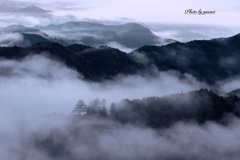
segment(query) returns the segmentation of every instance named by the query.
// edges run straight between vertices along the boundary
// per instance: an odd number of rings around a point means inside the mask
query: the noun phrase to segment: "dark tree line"
[[[132,100],[126,99],[118,103],[113,103],[109,106],[106,107],[106,101],[97,99],[94,100],[88,104],[81,100],[78,101],[75,107],[74,111],[77,115],[63,129],[55,128],[48,132],[39,132],[39,130],[29,137],[27,137],[27,143],[21,146],[34,147],[38,151],[47,155],[53,159],[61,159],[78,160],[79,158],[92,160],[131,159],[172,159],[199,159],[199,155],[203,153],[201,149],[201,153],[193,158],[189,156],[184,152],[178,157],[179,155],[170,154],[168,157],[162,157],[158,154],[153,158],[138,157],[136,158],[125,158],[114,158],[116,152],[108,152],[101,150],[101,146],[99,144],[99,138],[111,136],[110,140],[112,141],[119,137],[115,135],[122,134],[128,140],[136,135],[131,132],[130,136],[125,131],[127,127],[118,124],[132,124],[132,129],[137,126],[156,129],[157,132],[160,127],[168,127],[178,122],[195,122],[201,125],[206,122],[213,121],[219,123],[226,123],[230,116],[240,117],[240,97],[230,95],[226,97],[220,96],[211,91],[204,89],[201,90],[182,94],[177,94],[161,97],[151,97],[140,99],[136,99]],[[238,157],[238,149],[236,153],[231,151],[226,153],[235,153]],[[81,148],[82,146],[83,150],[75,150],[75,148]],[[123,139],[117,139],[117,143]],[[176,140],[173,140],[173,144],[176,144]],[[157,137],[154,133],[154,138],[158,138]],[[186,145],[192,145],[195,141],[192,143]],[[147,146],[146,151],[150,148]],[[169,140],[172,141],[170,135]],[[144,143],[147,139],[143,139]],[[120,144],[118,149],[122,147]],[[132,154],[136,155],[134,151]],[[187,158],[183,156],[187,155]],[[120,132],[119,134],[115,131]],[[86,112],[86,114],[81,113]],[[25,157],[21,158],[26,159]]]
[[[225,123],[225,117],[230,116],[240,116],[240,98],[236,96],[231,96],[223,97],[218,95],[213,92],[206,89],[199,90],[183,94],[177,94],[168,96],[160,97],[151,97],[140,99],[135,99],[131,100],[127,99],[123,100],[119,103],[113,103],[109,106],[109,110],[106,109],[106,101],[101,101],[97,99],[93,101],[87,106],[87,115],[95,115],[106,118],[125,124],[129,123],[131,124],[142,125],[151,127],[156,128],[163,127],[167,127],[177,122],[183,121],[186,122],[194,122],[202,124],[208,121],[213,121],[221,123]]]
[[[90,105],[86,105],[84,101],[83,100],[79,100],[76,105],[73,111],[73,113],[77,114],[78,115],[93,115],[97,116],[95,115],[102,117],[107,117],[108,113],[107,109],[106,108],[106,101],[105,99],[99,100],[100,99],[96,99],[92,101],[88,104]]]

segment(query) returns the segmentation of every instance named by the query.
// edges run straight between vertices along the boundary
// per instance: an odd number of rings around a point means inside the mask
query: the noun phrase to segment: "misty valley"
[[[0,69],[0,157],[4,160],[194,160],[238,160],[240,156],[240,30],[237,26],[229,27],[219,25],[171,23],[167,21],[163,23],[136,20],[129,18],[105,19],[92,19],[91,15],[96,16],[97,8],[102,5],[94,0],[83,2],[82,6],[75,0],[57,2],[53,0],[44,2],[10,0],[9,2],[0,2]],[[79,10],[90,17],[83,18],[79,15],[73,15]],[[114,7],[109,0],[109,5],[112,11]],[[107,12],[105,8],[97,13]],[[205,19],[208,14],[200,15]],[[143,4],[142,9],[149,5]],[[107,2],[103,7],[108,7]],[[211,16],[217,16],[219,12]]]

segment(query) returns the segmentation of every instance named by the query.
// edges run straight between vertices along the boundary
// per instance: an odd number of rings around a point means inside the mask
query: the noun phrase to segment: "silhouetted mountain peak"
[[[7,32],[40,32],[40,30],[35,28],[23,26],[24,25],[9,25],[11,26],[4,27],[3,30]]]
[[[28,28],[22,25],[16,24],[12,25],[11,25],[7,27],[4,28],[15,29],[23,29]]]
[[[22,33],[20,34],[23,35],[24,39],[28,41],[32,44],[35,44],[41,42],[50,42],[50,40],[47,40],[49,39],[43,37],[43,36],[36,34]]]
[[[28,6],[24,8],[19,9],[18,12],[31,13],[48,13],[52,11],[45,10],[35,5],[30,5],[32,6]]]
[[[135,29],[140,28],[147,28],[142,25],[137,23],[126,23],[119,26],[129,27],[134,28],[137,28]]]

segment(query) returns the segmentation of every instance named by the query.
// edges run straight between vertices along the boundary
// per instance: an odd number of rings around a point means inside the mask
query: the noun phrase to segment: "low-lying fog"
[[[196,79],[189,75],[184,75],[184,78],[179,78],[180,74],[173,71],[157,73],[157,77],[153,78],[146,77],[142,77],[138,75],[124,76],[119,75],[115,80],[110,80],[102,82],[92,82],[81,80],[81,76],[75,71],[68,68],[64,65],[59,63],[44,56],[32,56],[20,61],[12,60],[0,60],[0,96],[1,106],[5,111],[14,112],[25,115],[28,114],[41,114],[54,112],[67,114],[71,112],[78,99],[81,99],[88,102],[96,98],[105,99],[110,103],[119,101],[126,98],[132,99],[135,98],[140,98],[152,96],[160,96],[195,90],[207,86],[199,82]]]
[[[123,159],[181,159],[230,159],[237,160],[239,156],[239,149],[240,145],[239,138],[239,119],[232,118],[228,126],[222,126],[213,122],[202,125],[192,123],[177,123],[172,127],[164,129],[153,129],[145,127],[139,127],[132,125],[122,125],[110,120],[90,119],[71,120],[68,115],[70,115],[77,101],[81,99],[87,103],[96,98],[105,98],[109,103],[113,102],[117,102],[125,98],[133,99],[154,96],[161,96],[200,89],[208,86],[189,75],[180,76],[180,74],[173,71],[165,72],[159,72],[155,78],[143,77],[137,75],[129,76],[124,76],[120,75],[114,80],[101,82],[92,82],[81,80],[81,75],[62,64],[42,55],[36,55],[20,60],[0,60],[0,106],[1,110],[0,115],[0,154],[3,159],[37,160],[44,159],[48,160],[57,159]],[[227,80],[226,84],[219,82],[219,86],[222,85],[222,90],[227,91],[240,84],[235,80]],[[45,118],[41,115],[54,113],[67,115],[65,117]]]

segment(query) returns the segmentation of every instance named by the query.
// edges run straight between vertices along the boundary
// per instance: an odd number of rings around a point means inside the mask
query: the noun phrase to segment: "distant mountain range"
[[[48,10],[46,10],[42,8],[35,5],[25,6],[27,7],[14,6],[14,5],[12,6],[6,6],[2,7],[1,11],[0,12],[8,14],[11,14],[20,16],[19,19],[22,16],[26,16],[42,18],[44,17],[46,18],[54,16],[51,14],[52,12]]]
[[[116,49],[105,46],[95,48],[79,44],[64,46],[57,43],[46,42],[44,43],[38,43],[29,47],[21,48],[23,47],[0,47],[0,57],[10,59],[21,59],[29,55],[46,53],[51,57],[64,63],[68,66],[76,70],[84,76],[87,80],[100,81],[106,79],[110,79],[120,74],[127,75],[132,74],[151,73],[151,69],[155,66],[160,71],[174,70],[184,74],[185,73],[191,74],[199,80],[208,84],[213,84],[217,81],[240,75],[240,35],[232,36],[234,37],[200,41],[193,41],[186,43],[182,43],[178,42],[164,46],[144,46],[128,54]]]
[[[107,45],[114,47],[128,47],[129,50],[138,48],[144,45],[165,45],[173,42],[172,39],[176,41],[186,42],[192,40],[196,40],[209,39],[217,37],[225,37],[236,34],[236,29],[231,29],[227,27],[223,27],[212,25],[176,24],[154,23],[146,23],[140,26],[132,25],[135,29],[125,32],[124,29],[128,26],[122,25],[103,25],[106,24],[115,24],[133,22],[133,19],[123,18],[113,21],[102,21],[94,19],[88,19],[86,18],[79,22],[79,19],[73,15],[65,15],[61,16],[56,14],[48,8],[43,8],[47,6],[35,5],[29,5],[33,3],[28,3],[29,6],[25,4],[15,5],[8,5],[0,4],[1,9],[0,14],[4,12],[3,17],[7,16],[10,18],[3,18],[0,23],[5,26],[11,24],[25,24],[29,26],[36,26],[33,28],[38,28],[45,32],[50,36],[54,38],[68,40],[70,44],[79,43],[92,46]],[[119,36],[118,31],[122,31],[127,34]],[[149,34],[149,28],[151,33],[156,37],[154,37]],[[147,29],[139,35],[143,30],[141,28]],[[135,42],[131,42],[133,38]],[[53,25],[46,25],[51,23]]]
[[[12,25],[7,27],[1,28],[2,32],[11,33],[18,33],[22,34],[24,39],[20,42],[15,44],[16,45],[24,47],[29,46],[35,44],[39,42],[48,42],[46,41],[56,42],[65,45],[73,44],[78,43],[90,46],[94,46],[107,45],[117,48],[119,46],[123,48],[130,48],[133,50],[137,48],[141,47],[145,45],[162,45],[177,42],[171,39],[165,39],[158,37],[152,33],[149,29],[139,24],[135,23],[129,23],[121,25],[107,25],[95,23],[85,22],[70,22],[57,25],[39,26],[31,27],[27,27],[20,25]]]
[[[16,12],[21,14],[28,13],[37,13],[41,14],[46,13],[50,13],[51,11],[46,10],[40,7],[35,5],[31,5],[24,7],[16,5],[12,5],[11,7],[10,5],[8,6],[2,7],[1,11],[0,12],[11,13],[16,13]]]
[[[32,27],[26,27],[22,25],[9,25],[11,26],[0,28],[0,33],[1,35],[1,31],[4,37],[4,34],[20,34],[22,37],[22,39],[18,41],[11,45],[21,46],[22,47],[27,47],[33,45],[37,43],[46,42],[54,42],[59,43],[63,45],[69,45],[68,43],[60,39],[52,38],[48,35],[40,30]],[[0,41],[0,45],[2,45],[1,43]],[[11,39],[8,40],[11,41]]]
[[[62,34],[62,36],[57,36],[67,40],[72,43],[80,43],[91,46],[107,45],[111,43],[116,43],[126,47],[135,49],[145,45],[162,45],[172,43],[176,40],[161,38],[153,34],[151,30],[139,24],[135,23],[130,23],[119,25],[106,25],[97,23],[89,22],[69,22],[58,25],[38,26],[35,27],[49,34],[54,33]]]

